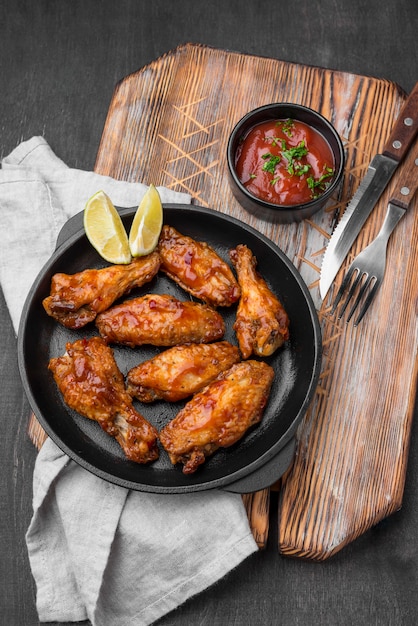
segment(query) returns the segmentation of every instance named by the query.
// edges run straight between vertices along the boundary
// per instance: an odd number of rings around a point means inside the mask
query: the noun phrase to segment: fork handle
[[[392,190],[385,218],[382,226],[376,238],[382,243],[380,245],[386,247],[388,241],[393,231],[411,203],[418,187],[418,143],[415,144],[402,167],[401,175]]]
[[[400,220],[404,216],[406,209],[391,201],[390,201],[388,205],[386,215],[382,226],[376,238],[387,244],[391,234]]]
[[[407,157],[402,167],[397,183],[392,189],[389,203],[395,203],[406,210],[412,201],[418,186],[418,141],[412,149],[410,153]]]
[[[418,82],[417,82],[406,101],[402,109],[387,141],[382,153],[400,162],[407,153],[418,132],[418,121],[417,117],[418,101]]]

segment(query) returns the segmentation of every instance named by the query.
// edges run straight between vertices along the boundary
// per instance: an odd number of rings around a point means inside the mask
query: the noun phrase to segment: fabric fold
[[[163,495],[130,491],[107,482],[83,469],[61,452],[51,440],[47,439],[37,458],[34,475],[34,514],[26,535],[26,540],[32,571],[37,587],[37,609],[41,621],[73,621],[89,619],[94,626],[108,626],[149,625],[219,580],[257,549],[249,527],[241,496],[220,491],[185,494]]]
[[[37,586],[37,608],[41,621],[75,621],[89,618],[93,623],[94,613],[111,547],[128,492],[95,476],[68,459],[51,440],[47,438],[37,458],[34,475],[34,514],[26,535],[27,547],[32,570]]]

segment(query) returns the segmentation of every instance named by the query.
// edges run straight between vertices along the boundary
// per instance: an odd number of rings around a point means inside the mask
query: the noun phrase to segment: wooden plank
[[[243,494],[243,499],[252,533],[257,544],[260,549],[264,549],[267,543],[269,528],[270,491],[271,490],[267,488],[260,491],[249,494]]]
[[[323,335],[324,356],[320,384],[298,433],[298,450],[293,466],[283,481],[280,496],[279,548],[283,554],[320,560],[328,557],[401,505],[404,484],[417,375],[416,358],[417,343],[416,294],[417,235],[413,209],[401,222],[390,241],[387,276],[372,309],[357,329],[330,317],[329,299],[322,304],[317,286],[323,251],[336,220],[361,179],[373,154],[382,147],[406,97],[395,84],[382,80],[208,48],[189,44],[175,50],[119,82],[112,98],[95,165],[98,172],[126,180],[138,180],[192,193],[194,202],[228,214],[247,222],[278,244],[298,268],[310,290],[319,313]],[[346,171],[341,191],[327,209],[300,224],[280,225],[262,221],[245,212],[233,198],[227,181],[226,148],[228,137],[235,123],[251,108],[274,101],[296,102],[312,107],[331,120],[344,140],[347,159]],[[386,192],[352,249],[353,256],[378,232],[389,196]],[[264,496],[246,498],[250,521],[254,504]],[[263,507],[262,529],[268,532],[268,506]]]
[[[37,449],[39,451],[41,448],[47,437],[46,433],[38,421],[34,413],[31,412],[28,425],[28,434],[30,439]]]

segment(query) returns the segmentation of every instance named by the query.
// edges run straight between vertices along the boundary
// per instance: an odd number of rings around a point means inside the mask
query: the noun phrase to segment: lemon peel
[[[114,264],[129,264],[132,260],[127,234],[120,216],[109,197],[101,190],[90,197],[85,206],[83,218],[85,232],[87,237],[91,244],[102,257],[107,261]]]
[[[160,196],[155,186],[151,184],[142,199],[134,216],[129,235],[129,245],[130,251],[133,257],[137,257],[144,256],[151,253],[157,246],[163,223],[163,209]]]

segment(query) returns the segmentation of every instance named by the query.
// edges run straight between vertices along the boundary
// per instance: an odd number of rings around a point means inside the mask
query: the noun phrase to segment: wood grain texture
[[[294,464],[283,484],[280,497],[279,546],[281,553],[320,560],[329,556],[401,506],[416,385],[416,283],[414,276],[417,236],[413,207],[399,226],[390,241],[387,277],[370,312],[357,329],[330,317],[330,297],[322,304],[317,287],[323,251],[334,225],[365,172],[372,156],[382,148],[406,96],[396,85],[387,81],[246,55],[237,54],[190,44],[182,46],[121,81],[114,92],[97,156],[95,171],[127,180],[140,180],[191,193],[195,204],[207,206],[245,221],[276,242],[295,264],[308,286],[319,313],[323,335],[324,358],[319,387],[298,433],[298,449]],[[235,123],[249,110],[272,101],[298,102],[318,110],[334,124],[346,145],[346,171],[341,190],[325,210],[300,224],[282,225],[261,221],[244,211],[234,199],[228,186],[225,154],[228,137]],[[354,245],[345,266],[379,230],[388,199],[385,193]],[[343,274],[342,270],[337,277],[337,286]]]
[[[270,489],[267,488],[260,491],[249,494],[243,494],[243,499],[253,536],[259,548],[262,549],[266,548],[269,530],[270,493]]]
[[[389,244],[387,272],[376,301],[359,327],[330,318],[327,303],[321,310],[324,353],[323,371],[315,399],[299,431],[298,454],[282,493],[280,529],[280,548],[283,553],[318,559],[326,558],[381,520],[401,508],[417,382],[417,293],[416,272],[418,235],[415,202],[396,230]],[[365,243],[374,236],[383,219],[392,184],[366,226]]]

